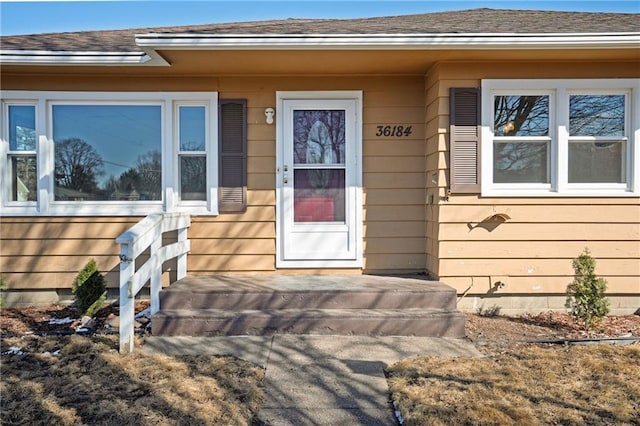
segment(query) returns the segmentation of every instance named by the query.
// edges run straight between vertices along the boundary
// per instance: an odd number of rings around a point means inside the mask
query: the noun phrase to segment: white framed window
[[[32,103],[20,103],[16,102],[4,104],[2,110],[3,122],[7,124],[3,128],[3,139],[7,141],[5,148],[7,160],[4,164],[3,182],[7,182],[2,189],[3,197],[18,206],[23,206],[27,208],[36,206],[37,196],[37,183],[38,179],[37,154],[36,105]]]
[[[639,193],[640,150],[637,145],[640,138],[640,110],[639,79],[551,80],[482,80],[481,172],[482,194],[488,196],[600,196],[635,195]]]
[[[4,182],[0,197],[0,212],[5,215],[145,215],[158,212],[184,210],[197,214],[217,214],[217,94],[197,92],[155,93],[147,92],[46,92],[2,91],[2,135],[0,171]]]

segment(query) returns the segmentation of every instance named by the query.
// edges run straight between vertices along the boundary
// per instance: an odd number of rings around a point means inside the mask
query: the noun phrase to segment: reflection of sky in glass
[[[624,109],[624,101],[625,97],[622,95],[571,95],[570,100],[569,114],[570,116],[570,134],[573,136],[587,136],[620,137],[624,136],[624,122],[625,118]]]
[[[199,106],[183,106],[179,108],[180,147],[180,150],[185,151],[205,151],[205,146],[206,129],[205,124],[205,107]]]
[[[36,151],[35,120],[35,107],[31,105],[10,105],[8,109],[9,119],[9,138],[10,150],[27,151]]]
[[[507,95],[505,96],[496,96],[494,103],[494,131],[496,136],[547,136],[549,133],[549,96],[529,96]]]
[[[101,156],[104,163],[104,174],[99,177],[101,185],[105,183],[110,176],[118,177],[124,172],[135,167],[139,156],[146,154],[151,151],[161,151],[161,107],[149,105],[53,105],[53,137],[55,144],[70,138],[80,138],[95,148]]]

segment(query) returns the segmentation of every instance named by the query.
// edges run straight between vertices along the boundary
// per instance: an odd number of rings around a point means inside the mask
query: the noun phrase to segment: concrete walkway
[[[269,337],[249,336],[214,337],[147,337],[141,351],[147,353],[232,355],[266,368],[265,383],[265,401],[258,416],[264,425],[397,425],[390,403],[384,368],[402,359],[421,356],[460,357],[480,357],[480,353],[469,341],[458,339],[414,337],[324,336],[318,335],[277,335]]]

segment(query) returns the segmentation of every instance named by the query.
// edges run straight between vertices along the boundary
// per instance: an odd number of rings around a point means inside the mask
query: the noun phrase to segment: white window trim
[[[571,196],[589,197],[594,196],[640,196],[640,79],[512,79],[484,79],[482,83],[481,174],[482,196],[536,197]],[[569,96],[573,94],[627,94],[625,125],[628,137],[626,163],[627,182],[622,184],[609,183],[597,184],[569,184],[567,167],[569,135],[568,130],[568,108]],[[551,184],[493,184],[493,143],[495,138],[493,132],[494,96],[502,94],[535,94],[550,94],[550,131],[551,141],[549,157],[550,176]]]
[[[186,212],[193,214],[213,214],[217,214],[218,187],[218,155],[217,140],[218,136],[217,127],[218,114],[217,109],[217,95],[215,101],[177,101],[173,103],[173,117],[174,121],[173,136],[173,152],[172,157],[174,157],[172,187],[176,189],[171,192],[170,196],[173,201],[172,211]],[[180,197],[180,156],[206,154],[206,181],[207,201],[182,201]],[[205,117],[210,118],[205,123],[205,138],[207,142],[204,151],[184,151],[180,150],[179,119],[180,107],[203,106],[205,110]]]
[[[58,91],[0,91],[0,97],[2,101],[0,153],[0,177],[3,182],[8,182],[8,153],[9,143],[7,131],[8,105],[25,104],[36,104],[36,135],[37,139],[38,195],[37,202],[11,202],[5,183],[0,190],[0,216],[142,216],[154,213],[184,211],[196,215],[218,215],[217,201],[218,171],[217,153],[218,149],[218,116],[217,112],[218,94],[214,92],[80,92]],[[162,164],[162,189],[163,197],[161,201],[140,202],[118,201],[82,202],[55,201],[53,191],[54,148],[51,118],[52,105],[58,102],[69,103],[103,104],[112,102],[116,104],[153,104],[162,106],[162,131],[161,142]],[[177,144],[174,130],[177,118],[175,114],[176,105],[187,104],[204,105],[207,109],[207,184],[208,200],[197,204],[179,203]]]

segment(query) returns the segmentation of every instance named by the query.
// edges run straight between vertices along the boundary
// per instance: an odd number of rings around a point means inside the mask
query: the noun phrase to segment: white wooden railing
[[[162,268],[165,261],[177,258],[177,279],[185,278],[187,270],[187,254],[190,249],[190,242],[187,237],[187,229],[191,224],[190,215],[183,213],[150,214],[118,237],[115,242],[120,244],[120,273],[119,296],[120,322],[119,330],[120,338],[120,353],[129,353],[133,351],[134,343],[134,313],[135,297],[148,281],[150,284],[150,306],[151,314],[158,312],[160,305],[159,295],[162,285]],[[177,242],[163,246],[163,233],[177,230]],[[136,270],[136,259],[145,252],[150,247],[149,259]]]

